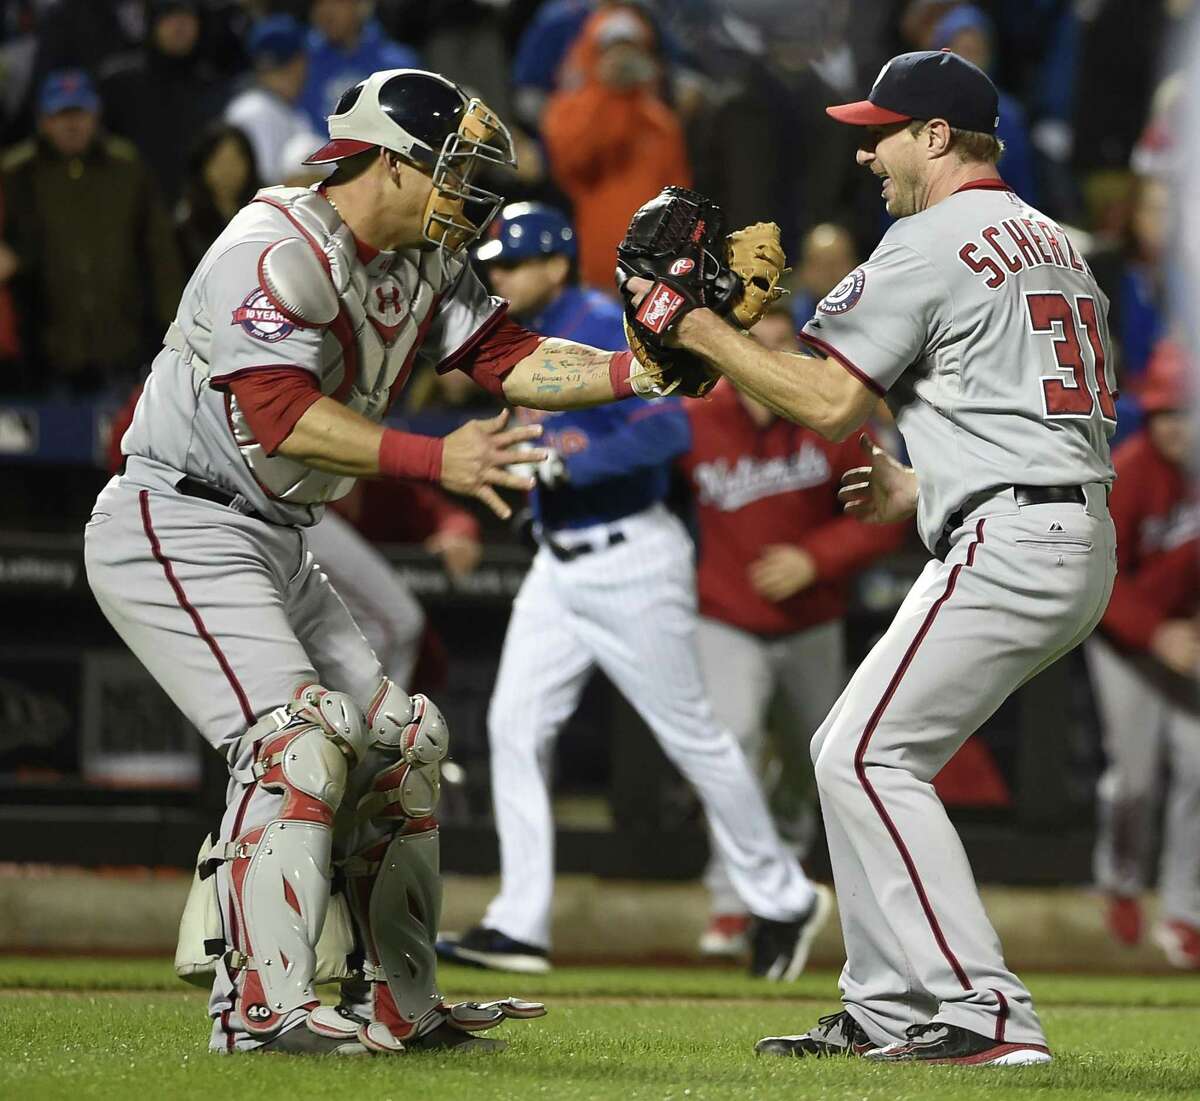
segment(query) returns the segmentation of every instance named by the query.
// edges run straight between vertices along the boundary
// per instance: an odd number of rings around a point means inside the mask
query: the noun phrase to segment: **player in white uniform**
[[[828,294],[802,332],[814,355],[802,358],[769,352],[727,330],[708,311],[694,310],[677,326],[676,339],[772,409],[831,438],[844,439],[863,424],[881,395],[887,398],[914,463],[911,470],[874,448],[870,466],[849,473],[842,492],[849,511],[867,520],[888,521],[916,513],[922,539],[935,555],[813,739],[812,752],[848,954],[840,988],[845,1007],[802,1036],[766,1038],[757,1050],[790,1055],[868,1054],[872,1059],[992,1064],[1043,1063],[1051,1058],[1029,991],[1006,966],[959,840],[930,782],[941,766],[1013,690],[1087,638],[1104,611],[1115,575],[1115,536],[1107,505],[1114,411],[1104,296],[1064,231],[1008,189],[996,172],[996,91],[983,72],[949,52],[920,52],[896,57],[883,68],[867,101],[828,109],[834,118],[863,127],[857,160],[881,179],[888,212],[898,218],[868,261]]]
[[[543,420],[553,459],[542,464],[531,504],[540,548],[513,604],[488,715],[494,809],[501,853],[501,885],[479,925],[436,945],[443,957],[501,970],[548,971],[554,874],[554,834],[549,785],[553,744],[563,724],[575,710],[593,670],[599,667],[641,716],[668,757],[696,790],[705,811],[713,840],[742,905],[755,916],[750,971],[771,980],[793,981],[801,973],[811,942],[832,909],[828,889],[811,885],[778,836],[749,763],[728,727],[718,721],[704,689],[696,638],[696,590],[691,541],[681,521],[665,507],[671,459],[688,449],[689,420],[676,399],[650,404],[631,401],[550,415]],[[566,283],[576,248],[573,233],[562,214],[539,204],[513,204],[497,218],[495,237],[477,251],[498,287],[511,287],[512,306],[532,328],[557,336],[577,336],[601,347],[622,347],[621,307],[597,292]]]
[[[419,359],[447,370],[457,367],[514,404],[560,409],[630,396],[630,357],[536,336],[506,320],[506,302],[489,297],[461,254],[501,201],[472,181],[481,163],[512,164],[511,141],[500,119],[443,77],[410,69],[375,73],[345,93],[329,123],[332,141],[312,158],[339,166],[318,189],[267,188],[235,216],[193,273],[122,444],[126,469],[101,492],[85,533],[85,563],[96,600],[120,636],[230,767],[229,805],[213,855],[225,940],[210,999],[214,1050],[389,1052],[411,1044],[450,1043],[506,1017],[541,1013],[523,1003],[447,1006],[438,991],[433,947],[441,901],[435,809],[448,732],[435,705],[392,684],[306,546],[304,531],[362,475],[425,479],[509,513],[494,487],[527,488],[532,482],[503,468],[530,455],[513,447],[539,433],[536,426],[503,431],[503,417],[467,424],[441,441],[386,429],[378,423]],[[313,991],[314,947],[330,896],[331,860],[336,863],[358,932],[361,979],[345,985],[341,1007],[321,1009]]]

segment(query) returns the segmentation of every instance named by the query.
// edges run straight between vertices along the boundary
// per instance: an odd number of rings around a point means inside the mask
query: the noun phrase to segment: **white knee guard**
[[[410,697],[386,679],[367,712],[369,746],[395,761],[379,771],[355,808],[358,820],[395,820],[399,823],[422,819],[432,814],[440,793],[440,763],[448,753],[449,733],[440,709],[421,693]]]
[[[435,1026],[443,1019],[433,946],[440,921],[441,901],[438,830],[433,814],[440,790],[440,763],[448,752],[448,730],[440,710],[422,694],[410,697],[386,680],[367,712],[369,745],[382,763],[355,807],[356,817],[376,838],[343,862],[348,898],[363,938],[364,976],[370,983],[370,1023],[359,1032],[361,1041],[378,1051],[401,1050],[402,1041]]]
[[[226,964],[235,973],[238,997],[235,1011],[248,1034],[270,1036],[297,1010],[309,1010],[318,1004],[312,985],[316,950],[329,899],[332,819],[343,798],[349,768],[365,751],[367,738],[362,714],[348,696],[307,685],[288,708],[280,708],[261,719],[243,737],[235,778],[246,777],[268,792],[284,797],[272,821],[246,830],[224,846],[217,856],[228,861],[233,947]]]

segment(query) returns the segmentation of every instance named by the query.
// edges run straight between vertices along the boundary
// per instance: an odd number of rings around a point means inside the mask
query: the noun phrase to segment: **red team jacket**
[[[686,401],[693,437],[691,450],[679,462],[693,489],[699,524],[700,554],[698,581],[700,614],[756,634],[778,637],[841,618],[846,612],[848,580],[868,564],[901,545],[912,525],[866,525],[843,513],[836,494],[842,472],[865,464],[856,436],[840,444],[830,443],[811,430],[777,418],[759,429],[729,383],[721,382],[706,401]],[[818,580],[807,589],[782,602],[773,603],[756,594],[747,571],[768,544],[796,544],[811,554],[817,564]]]
[[[1129,650],[1146,651],[1156,629],[1166,620],[1190,617],[1200,610],[1200,579],[1197,564],[1200,547],[1200,501],[1189,491],[1187,472],[1164,458],[1152,445],[1144,430],[1124,442],[1113,455],[1117,477],[1108,503],[1117,534],[1118,575],[1100,628],[1113,642]]]

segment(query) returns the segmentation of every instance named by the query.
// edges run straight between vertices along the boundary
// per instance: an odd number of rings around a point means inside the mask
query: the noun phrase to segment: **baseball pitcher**
[[[812,740],[812,753],[841,913],[847,960],[840,982],[844,1011],[824,1018],[805,1035],[761,1040],[757,1050],[792,1055],[864,1055],[875,1060],[1007,1065],[1048,1062],[1051,1054],[1028,990],[1005,964],[962,847],[930,780],[1011,692],[1088,637],[1106,608],[1115,573],[1115,535],[1106,500],[1113,474],[1107,442],[1116,421],[1105,298],[1064,229],[1017,197],[997,174],[996,90],[983,71],[949,52],[903,54],[884,65],[867,100],[827,109],[834,118],[861,128],[857,161],[878,177],[888,212],[897,219],[870,258],[827,294],[802,332],[810,355],[775,354],[736,334],[691,297],[675,309],[668,340],[782,415],[840,441],[857,431],[882,396],[889,403],[913,461],[911,470],[867,443],[870,465],[851,471],[841,490],[848,512],[870,521],[898,520],[915,513],[923,541],[934,556]],[[662,293],[646,279],[624,281],[634,303]]]

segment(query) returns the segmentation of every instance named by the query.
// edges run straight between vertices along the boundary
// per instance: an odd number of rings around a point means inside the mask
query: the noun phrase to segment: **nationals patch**
[[[683,275],[689,273],[694,269],[695,265],[694,261],[690,258],[685,257],[678,259],[671,264],[668,270],[670,275]]]
[[[841,280],[817,305],[817,311],[834,315],[845,313],[855,306],[862,295],[866,280],[865,272],[860,268],[856,268]]]
[[[643,301],[636,314],[637,320],[654,333],[660,335],[666,331],[685,303],[685,298],[664,284],[657,284]]]
[[[248,335],[268,343],[278,342],[288,336],[296,327],[276,308],[262,288],[255,288],[232,313],[232,324],[240,325]]]

